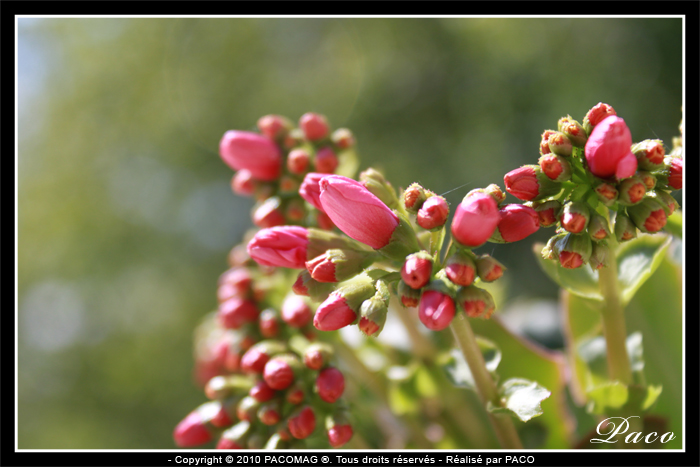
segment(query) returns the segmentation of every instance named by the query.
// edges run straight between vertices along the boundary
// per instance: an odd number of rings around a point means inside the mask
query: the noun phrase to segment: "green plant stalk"
[[[602,297],[601,312],[604,336],[606,343],[608,374],[610,379],[628,385],[633,382],[630,361],[626,345],[627,333],[624,312],[620,296],[620,291],[617,274],[617,261],[615,255],[610,253],[607,266],[599,269],[599,286]],[[614,253],[616,245],[611,245]]]
[[[466,316],[460,315],[451,321],[450,327],[470,369],[479,395],[485,408],[490,401],[496,407],[501,405],[496,385],[487,368],[475,336]],[[489,417],[501,446],[506,449],[522,449],[523,447],[512,420],[508,415],[489,413]]]

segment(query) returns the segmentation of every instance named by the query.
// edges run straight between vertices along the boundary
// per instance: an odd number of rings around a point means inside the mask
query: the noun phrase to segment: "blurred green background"
[[[362,169],[370,165],[382,169],[397,188],[418,181],[456,205],[470,189],[501,182],[505,173],[525,163],[536,163],[540,134],[567,113],[581,121],[587,110],[600,101],[610,103],[628,123],[635,141],[661,137],[668,145],[678,133],[682,98],[682,19],[44,19],[18,19],[19,174],[18,213],[19,374],[19,448],[128,449],[172,448],[173,426],[205,398],[192,381],[192,329],[215,304],[216,277],[227,268],[226,254],[250,225],[251,200],[234,196],[228,187],[232,173],[218,158],[218,140],[227,129],[253,129],[258,117],[272,112],[296,119],[307,110],[324,113],[334,127],[347,126],[356,133]],[[487,244],[482,250],[493,254],[509,268],[508,297],[557,298],[557,288],[541,272],[530,251],[533,240],[545,240],[552,231],[539,231],[532,240],[512,245]]]

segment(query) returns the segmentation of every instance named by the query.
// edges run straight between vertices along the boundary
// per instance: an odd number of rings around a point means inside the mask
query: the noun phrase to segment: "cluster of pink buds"
[[[577,268],[589,263],[595,270],[604,267],[609,250],[608,241],[613,236],[618,243],[637,237],[637,230],[647,233],[655,233],[664,228],[668,217],[678,205],[669,192],[682,188],[683,159],[678,151],[666,156],[662,141],[646,140],[633,144],[630,129],[609,104],[599,103],[587,112],[582,125],[569,116],[561,118],[558,123],[558,130],[546,130],[541,136],[539,165],[527,165],[514,170],[504,176],[507,192],[526,202],[524,206],[534,209],[542,227],[558,226],[555,234],[542,251],[543,257],[558,261],[564,268]]]
[[[307,217],[310,213],[303,200],[310,201],[308,182],[321,176],[335,173],[347,151],[351,151],[356,142],[350,130],[342,128],[331,133],[329,124],[324,116],[316,113],[306,113],[300,119],[298,128],[287,118],[277,115],[268,115],[259,119],[257,125],[260,133],[232,130],[225,133],[219,144],[220,156],[226,164],[236,171],[231,183],[234,193],[245,196],[254,196],[258,202],[253,210],[253,221],[256,226],[264,228],[291,224],[295,225],[308,224]],[[313,216],[312,224],[324,229],[333,229],[333,224],[320,208]]]

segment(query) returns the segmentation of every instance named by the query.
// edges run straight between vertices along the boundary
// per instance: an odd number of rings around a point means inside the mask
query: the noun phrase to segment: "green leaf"
[[[430,372],[424,365],[421,365],[416,368],[414,376],[414,382],[416,391],[421,397],[428,398],[436,397],[439,393],[439,388]]]
[[[488,320],[469,320],[476,334],[487,338],[500,348],[502,358],[498,367],[498,373],[502,380],[514,378],[524,378],[537,382],[551,391],[552,396],[542,402],[541,406],[544,413],[536,420],[546,429],[546,435],[543,446],[537,446],[546,449],[565,449],[570,447],[575,424],[566,406],[566,397],[563,355],[559,352],[548,350],[510,332],[500,321],[496,316]],[[532,421],[525,426],[532,425]]]
[[[581,359],[586,366],[587,373],[585,378],[586,384],[586,388],[590,389],[604,383],[608,382],[606,344],[604,336],[596,336],[579,340],[577,344],[577,358]],[[643,373],[644,364],[641,333],[635,332],[626,338],[626,345],[630,361],[630,365],[633,372],[637,373],[638,382],[643,384]]]
[[[449,352],[442,354],[438,361],[450,381],[455,386],[474,390],[475,386],[472,374],[461,350],[453,347]],[[493,342],[477,336],[477,342],[484,358],[487,370],[493,374],[496,370],[501,360],[501,352]]]
[[[339,163],[336,169],[335,174],[344,176],[350,178],[354,178],[359,166],[359,159],[354,149],[350,148],[340,152],[337,155]]]
[[[599,385],[587,391],[589,402],[589,411],[598,414],[603,414],[607,413],[612,409],[617,409],[622,407],[627,402],[629,394],[628,387],[618,381],[614,381]]]
[[[543,414],[540,403],[551,396],[551,392],[542,386],[535,382],[520,378],[513,378],[504,382],[499,389],[499,394],[501,398],[502,407],[495,407],[489,402],[487,409],[492,412],[500,412],[507,411],[516,415],[522,421],[524,422]]]
[[[599,290],[598,281],[598,275],[597,271],[593,271],[588,265],[574,269],[562,268],[558,262],[542,258],[541,251],[543,245],[536,244],[534,250],[535,254],[542,269],[553,281],[563,288],[574,294],[587,299],[602,301],[602,297]]]
[[[667,235],[643,235],[622,244],[617,252],[618,272],[618,279],[621,291],[621,298],[623,306],[627,305],[636,292],[658,267],[665,254],[671,242],[672,237]]]
[[[388,368],[386,373],[389,384],[388,398],[391,411],[398,415],[412,414],[418,412],[420,405],[419,403],[420,399],[416,393],[412,383],[415,368],[397,365]]]

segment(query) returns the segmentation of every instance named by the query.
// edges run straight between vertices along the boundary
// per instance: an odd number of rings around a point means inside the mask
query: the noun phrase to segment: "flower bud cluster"
[[[335,173],[340,163],[348,152],[354,150],[355,138],[350,130],[342,128],[332,132],[326,118],[322,114],[306,113],[301,117],[297,129],[292,121],[280,115],[267,115],[258,120],[257,125],[260,133],[232,130],[225,133],[220,142],[219,151],[222,160],[235,171],[231,184],[234,193],[244,196],[253,196],[258,202],[253,210],[252,218],[255,225],[264,228],[290,224],[297,225],[304,224],[308,215],[313,215],[313,224],[323,229],[333,229],[333,224],[321,209],[311,201],[312,195],[307,193],[307,179]],[[305,204],[306,199],[319,211],[312,212]]]
[[[595,269],[606,265],[607,241],[613,237],[621,243],[636,237],[638,229],[646,233],[657,233],[665,226],[667,218],[678,205],[669,192],[682,188],[683,161],[678,152],[666,157],[663,143],[658,140],[646,140],[633,144],[630,129],[609,104],[599,103],[587,112],[581,125],[569,116],[559,119],[557,130],[547,130],[541,135],[539,165],[527,165],[507,173],[504,178],[507,192],[526,202],[524,206],[534,209],[540,227],[557,227],[555,236],[551,237],[542,252],[543,257],[557,261],[564,268],[578,268],[590,262]]]

